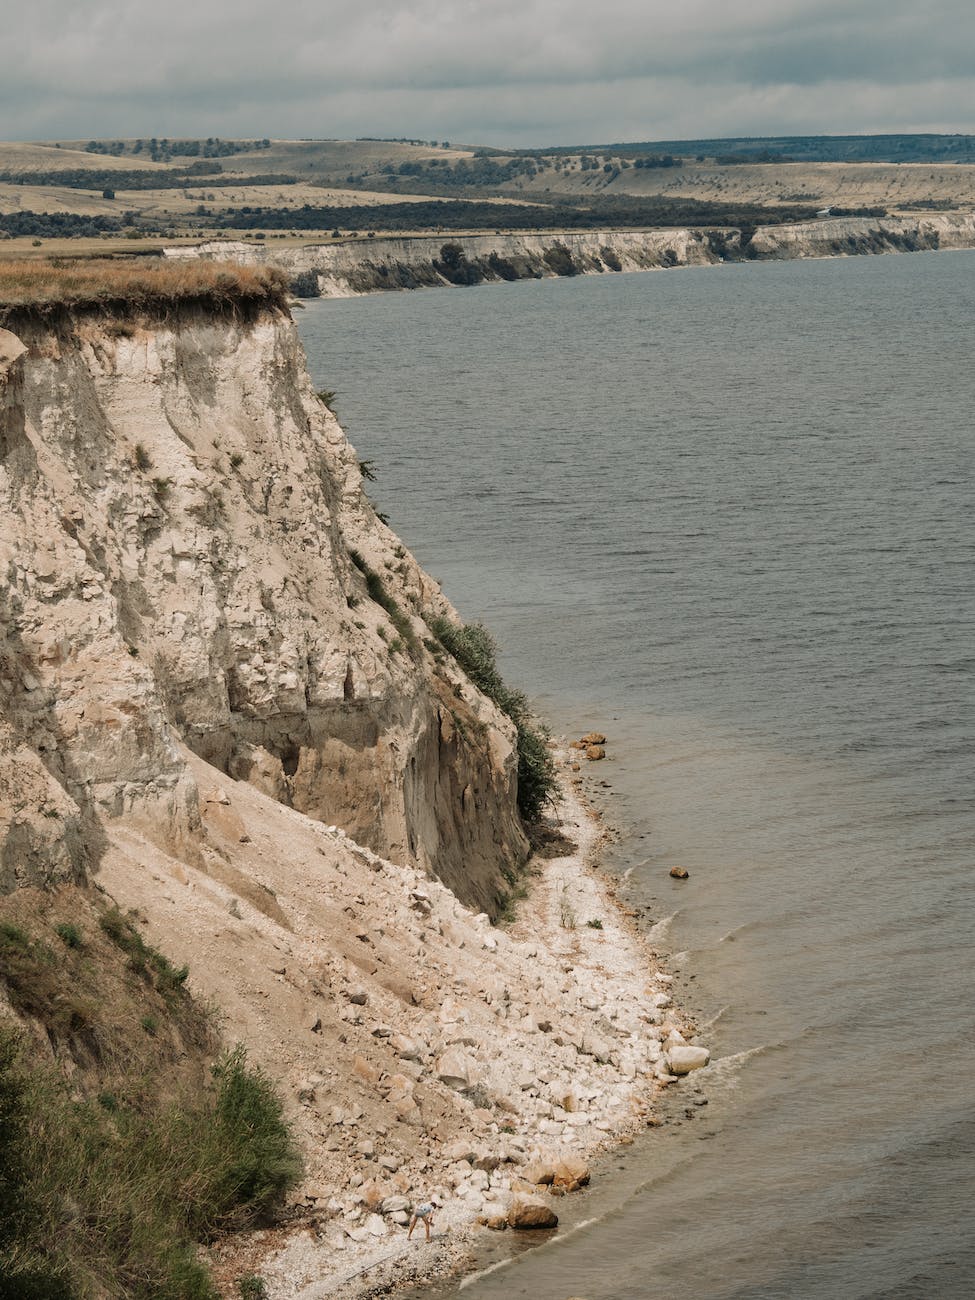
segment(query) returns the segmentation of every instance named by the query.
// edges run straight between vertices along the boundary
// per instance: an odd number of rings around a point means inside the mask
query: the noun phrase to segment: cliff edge
[[[339,827],[369,849],[437,875],[465,902],[495,914],[527,849],[515,803],[516,764],[511,725],[433,642],[422,616],[455,616],[440,591],[379,519],[364,493],[358,459],[331,413],[312,390],[293,322],[280,302],[234,313],[186,301],[155,311],[76,307],[8,313],[0,350],[0,889],[80,879],[98,868],[107,826],[120,820],[139,828],[163,849],[194,859],[202,845],[200,798],[189,754],[322,822]]]

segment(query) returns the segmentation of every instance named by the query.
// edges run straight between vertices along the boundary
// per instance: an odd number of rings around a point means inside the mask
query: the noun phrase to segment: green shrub
[[[16,1038],[9,1030],[3,1028],[0,1032],[0,1250],[4,1250],[15,1237],[21,1220],[28,1212],[28,1207],[24,1204],[23,1191],[28,1172],[24,1147],[26,1108],[24,1094],[26,1081],[17,1072],[19,1050]]]
[[[320,284],[317,272],[309,270],[296,273],[291,279],[289,287],[291,292],[295,297],[304,299],[317,298],[321,296]]]
[[[440,616],[430,622],[431,630],[441,643],[454,657],[473,683],[505,713],[515,725],[517,736],[518,771],[518,807],[526,821],[538,820],[545,805],[551,801],[557,788],[555,764],[547,744],[547,734],[532,714],[527,699],[523,693],[506,686],[496,665],[496,644],[487,629],[479,623],[456,626]]]
[[[76,949],[83,947],[83,939],[80,931],[77,926],[71,923],[62,923],[55,926],[55,932],[69,948]]]
[[[492,251],[488,259],[489,268],[501,279],[507,281],[513,281],[520,278],[518,270],[510,260],[499,256],[496,251]]]
[[[241,1300],[266,1300],[268,1294],[266,1285],[260,1277],[254,1274],[250,1274],[238,1280],[237,1286]]]
[[[579,274],[579,269],[575,263],[569,249],[563,243],[557,243],[543,253],[543,259],[549,267],[556,275],[570,277]]]
[[[79,1100],[53,1068],[27,1068],[21,1040],[8,1028],[0,1029],[0,1300],[72,1300],[94,1295],[135,1300],[218,1300],[205,1267],[196,1258],[195,1243],[214,1231],[268,1217],[301,1175],[300,1159],[271,1083],[260,1071],[248,1068],[242,1047],[225,1054],[214,1068],[215,1088],[173,1103],[145,1102],[146,1092],[131,1097]]]
[[[154,974],[157,988],[171,1003],[175,994],[181,991],[189,974],[189,966],[174,968],[163,954],[145,942],[129,920],[115,907],[106,912],[99,920],[99,924],[104,933],[129,956],[129,969],[148,980]]]
[[[261,1070],[247,1068],[246,1050],[239,1045],[223,1056],[213,1071],[218,1086],[214,1134],[223,1158],[223,1167],[214,1187],[212,1210],[223,1220],[231,1215],[249,1218],[263,1218],[282,1201],[286,1193],[300,1178],[302,1171],[301,1157],[283,1115],[283,1108],[271,1082]]]
[[[435,258],[432,263],[435,270],[451,283],[458,285],[474,285],[483,281],[483,273],[476,263],[470,263],[462,246],[455,243],[447,243],[441,247],[439,260]]]

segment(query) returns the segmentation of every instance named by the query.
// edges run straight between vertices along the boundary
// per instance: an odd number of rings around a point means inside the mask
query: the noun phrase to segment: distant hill
[[[299,240],[354,237],[357,231],[632,228],[698,224],[736,226],[801,220],[826,207],[835,215],[975,211],[975,135],[889,134],[870,136],[796,136],[654,141],[513,150],[419,140],[318,140],[128,139],[0,144],[0,238],[9,254],[12,240],[32,251],[40,241],[198,239],[220,231],[254,231],[254,237]]]
[[[743,137],[615,143],[607,145],[579,145],[523,151],[545,155],[593,152],[631,157],[641,153],[672,155],[683,157],[716,158],[723,162],[735,160],[754,162],[798,161],[811,162],[975,162],[975,135],[901,134],[874,135],[753,137]]]

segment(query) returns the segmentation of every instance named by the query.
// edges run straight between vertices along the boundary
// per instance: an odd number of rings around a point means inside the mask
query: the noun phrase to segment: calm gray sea
[[[612,785],[611,815],[625,832],[611,866],[632,871],[629,897],[648,910],[658,948],[678,974],[679,995],[705,1026],[717,1064],[690,1083],[707,1107],[670,1106],[668,1123],[606,1163],[592,1191],[565,1205],[564,1231],[544,1248],[520,1253],[506,1238],[492,1239],[481,1265],[502,1264],[463,1286],[466,1300],[626,1300],[647,1297],[967,1297],[975,1294],[975,639],[974,252],[685,269],[312,303],[298,317],[313,376],[330,389],[356,448],[380,469],[373,494],[399,533],[467,617],[484,619],[502,644],[505,675],[531,693],[559,730],[606,730],[613,744],[598,774]],[[675,861],[691,871],[685,885],[666,876]],[[458,1282],[428,1295],[460,1295]]]

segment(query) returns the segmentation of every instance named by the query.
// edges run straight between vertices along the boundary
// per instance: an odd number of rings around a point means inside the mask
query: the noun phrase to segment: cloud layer
[[[35,0],[5,33],[0,136],[17,139],[201,135],[303,137],[387,135],[524,145],[729,135],[975,129],[975,12],[967,0],[851,0],[743,0],[736,6],[705,0],[666,4],[621,0],[334,0],[173,0],[166,6],[139,0]]]

